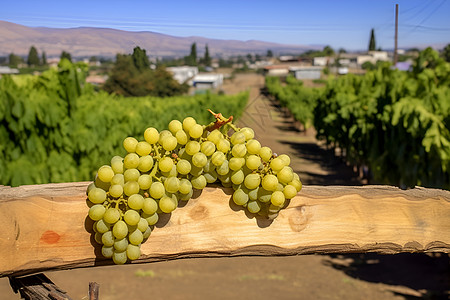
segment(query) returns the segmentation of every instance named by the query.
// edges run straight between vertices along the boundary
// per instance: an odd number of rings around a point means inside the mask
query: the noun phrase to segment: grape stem
[[[214,112],[210,109],[207,110],[216,118],[216,121],[211,123],[208,125],[207,125],[205,129],[209,131],[214,131],[212,130],[218,129],[225,125],[227,125],[231,127],[234,131],[238,131],[241,129],[237,128],[233,123],[232,125],[233,116],[228,117],[230,118],[226,118],[220,113],[216,113]]]

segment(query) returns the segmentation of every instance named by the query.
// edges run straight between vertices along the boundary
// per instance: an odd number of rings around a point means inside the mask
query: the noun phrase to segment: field
[[[100,299],[121,299],[125,298],[140,299],[258,299],[413,299],[445,299],[449,296],[450,277],[448,256],[432,256],[417,254],[383,255],[369,254],[351,254],[347,255],[311,255],[287,257],[245,257],[177,260],[150,264],[102,267],[45,273],[59,286],[75,299],[87,299],[87,290],[89,281],[97,281],[100,285]],[[264,77],[254,74],[239,74],[231,81],[226,81],[223,87],[226,95],[249,89],[250,99],[246,109],[240,120],[240,125],[252,127],[261,143],[269,146],[277,153],[286,153],[291,156],[294,169],[299,175],[305,185],[358,185],[362,183],[353,170],[330,152],[321,147],[315,138],[315,133],[312,129],[301,133],[296,130],[296,124],[292,118],[260,92],[264,84]],[[1,299],[19,299],[12,291],[7,279],[3,278],[0,282],[0,291]]]

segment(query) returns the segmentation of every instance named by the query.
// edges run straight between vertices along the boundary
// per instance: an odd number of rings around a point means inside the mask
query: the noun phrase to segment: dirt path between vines
[[[58,286],[65,290],[75,299],[87,299],[88,282],[95,281],[100,284],[100,300],[133,299],[169,300],[174,299],[325,299],[447,299],[449,287],[449,264],[448,255],[437,259],[426,255],[403,254],[397,255],[353,254],[355,255],[310,255],[286,257],[249,257],[189,259],[137,265],[99,267],[46,273]],[[261,143],[270,146],[277,154],[285,153],[290,155],[293,168],[300,176],[305,185],[356,185],[361,183],[351,169],[329,152],[318,146],[313,130],[301,133],[295,129],[295,122],[265,96],[260,93],[265,79],[257,74],[242,74],[236,76],[233,81],[225,82],[223,89],[228,94],[250,89],[250,99],[245,112],[238,123],[242,126],[252,127]],[[20,299],[12,291],[6,279],[0,279],[0,299]]]

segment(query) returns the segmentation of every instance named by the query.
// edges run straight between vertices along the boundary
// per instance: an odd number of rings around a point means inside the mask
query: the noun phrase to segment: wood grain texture
[[[261,256],[321,253],[374,252],[389,254],[403,252],[450,252],[450,191],[419,188],[404,191],[393,187],[383,186],[350,187],[334,186],[306,186],[273,221],[249,215],[231,202],[231,189],[208,187],[187,202],[183,202],[172,214],[161,217],[150,237],[142,246],[143,255],[135,263],[151,262],[181,258],[254,255]],[[15,187],[0,186],[0,277],[24,275],[48,270],[65,269],[111,264],[110,260],[103,259],[99,254],[100,246],[94,243],[91,229],[92,223],[87,217],[88,206],[85,192],[88,182],[79,182]]]

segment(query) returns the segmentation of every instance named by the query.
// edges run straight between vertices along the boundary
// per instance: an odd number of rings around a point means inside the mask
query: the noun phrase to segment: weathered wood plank
[[[253,255],[267,256],[272,255],[291,255],[315,253],[375,252],[384,253],[415,252],[450,252],[450,191],[420,188],[404,191],[393,187],[383,186],[349,187],[331,186],[327,187],[307,186],[296,196],[274,221],[249,216],[231,202],[231,190],[208,186],[202,193],[175,210],[172,214],[161,218],[149,239],[142,245],[142,257],[133,263],[151,262],[178,258]],[[15,187],[0,187],[0,276],[15,276],[55,269],[65,269],[110,264],[111,260],[105,260],[98,255],[100,247],[94,243],[90,230],[91,222],[87,218],[87,205],[85,192],[88,182],[79,182]]]

